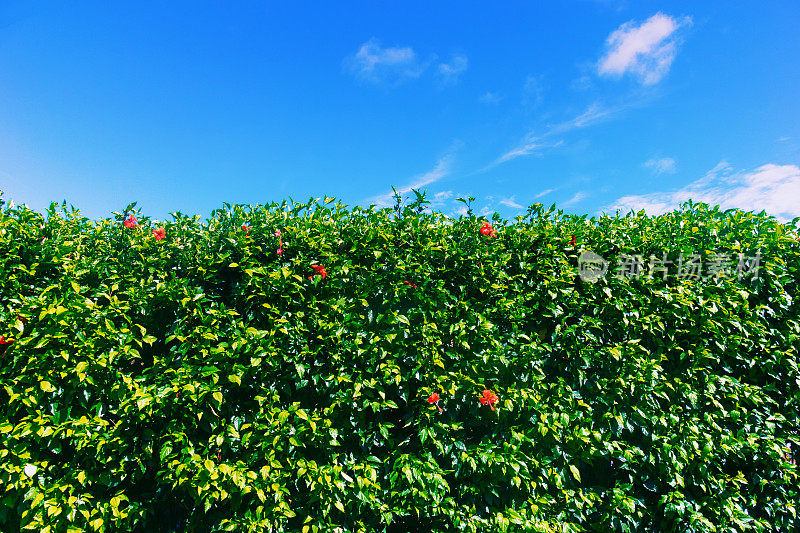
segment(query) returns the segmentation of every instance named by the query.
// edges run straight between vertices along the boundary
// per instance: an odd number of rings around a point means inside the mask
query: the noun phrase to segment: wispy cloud
[[[411,183],[401,187],[395,187],[398,193],[402,195],[414,189],[418,189],[436,182],[450,174],[450,170],[455,154],[455,149],[451,149],[450,151],[439,159],[433,169],[415,178]],[[367,204],[375,204],[380,208],[394,206],[394,192],[389,192],[366,199]],[[443,194],[452,194],[449,190]],[[440,198],[441,202],[445,198]]]
[[[448,201],[454,196],[454,192],[451,190],[444,191],[435,192],[432,196],[428,196],[427,199],[430,203],[427,207],[431,209],[436,209],[440,210],[448,205]]]
[[[440,202],[442,202],[452,197],[453,195],[453,191],[447,190],[449,191],[442,191],[435,193],[433,197],[433,201]]]
[[[739,208],[748,211],[765,211],[785,221],[800,215],[800,203],[796,202],[800,195],[800,168],[796,165],[785,165],[767,164],[749,172],[734,172],[726,162],[722,161],[704,176],[680,189],[672,192],[659,192],[641,195],[623,196],[602,210],[609,212],[618,210],[625,212],[632,210],[637,211],[644,209],[648,214],[655,215],[661,214],[676,208],[679,204],[689,200],[717,205],[724,209]]]
[[[537,199],[547,195],[557,190],[556,188],[551,188],[544,190],[537,194],[534,198]]]
[[[520,209],[524,207],[515,201],[515,196],[512,195],[512,196],[508,198],[504,198],[499,201],[500,204],[509,207],[517,209]]]
[[[344,59],[344,67],[360,81],[380,85],[398,85],[409,80],[419,78],[431,67],[435,68],[434,76],[440,85],[450,85],[457,82],[461,74],[467,70],[468,60],[464,54],[453,54],[449,62],[438,62],[435,54],[428,55],[425,61],[421,59],[412,47],[384,47],[374,38],[362,44],[356,52]]]
[[[463,72],[467,70],[468,65],[468,61],[466,56],[458,54],[452,56],[450,63],[440,63],[437,68],[437,75],[440,82],[445,85],[456,83]]]
[[[584,128],[610,118],[633,104],[629,103],[613,107],[609,107],[595,101],[584,112],[564,122],[551,126],[540,134],[530,133],[514,147],[499,157],[481,171],[488,170],[508,161],[534,153],[543,148],[553,148],[561,145],[564,141],[547,141],[552,137],[563,134],[576,129]]]
[[[649,160],[644,163],[644,167],[651,169],[656,175],[667,174],[672,174],[676,172],[676,163],[674,159],[666,157],[658,159],[654,158]]]
[[[499,92],[494,92],[488,91],[482,95],[479,99],[480,102],[487,104],[495,104],[499,102],[503,99],[503,94]]]
[[[587,198],[589,195],[583,191],[579,191],[572,197],[568,200],[562,204],[561,203],[562,207],[568,207],[576,204]]]
[[[585,91],[591,88],[593,85],[592,77],[586,74],[583,74],[573,80],[570,84],[570,89],[577,91]],[[594,65],[592,65],[592,73],[594,70]]]
[[[371,39],[362,45],[355,54],[345,59],[345,66],[360,80],[373,83],[380,83],[397,84],[407,80],[419,77],[428,65],[421,64],[414,50],[410,47],[395,47],[383,48],[376,39]]]
[[[540,137],[529,134],[525,139],[516,146],[501,156],[485,169],[486,170],[495,166],[522,156],[528,155],[532,153],[536,150],[544,146],[542,139],[549,134],[545,134]]]
[[[522,99],[523,105],[530,107],[538,107],[542,102],[544,98],[544,80],[543,76],[528,75],[523,86],[523,95]]]
[[[592,124],[596,123],[613,115],[616,111],[615,109],[603,106],[599,102],[595,102],[587,108],[587,110],[573,119],[561,125],[561,131],[567,131],[576,128],[582,128]]]
[[[638,26],[634,21],[625,22],[607,38],[605,54],[600,59],[597,66],[599,75],[620,77],[628,71],[636,76],[643,85],[651,85],[657,83],[667,74],[676,55],[680,42],[678,30],[691,24],[691,17],[674,18],[659,12]]]

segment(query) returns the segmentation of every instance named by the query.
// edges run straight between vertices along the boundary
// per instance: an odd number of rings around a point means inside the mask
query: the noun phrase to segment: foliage
[[[156,223],[133,204],[110,219],[93,221],[54,203],[44,214],[0,203],[0,334],[10,341],[0,347],[0,528],[4,531],[300,531],[304,532],[585,531],[797,531],[798,470],[790,453],[799,449],[800,254],[795,228],[765,215],[691,204],[655,218],[639,213],[586,219],[537,204],[515,220],[485,219],[471,212],[455,220],[426,209],[422,194],[413,203],[391,209],[348,207],[329,199],[256,206],[226,205],[206,220],[174,212],[172,221]],[[584,248],[615,262],[622,254],[762,253],[759,276],[729,276],[696,281],[662,276],[584,281],[577,275],[577,258]]]

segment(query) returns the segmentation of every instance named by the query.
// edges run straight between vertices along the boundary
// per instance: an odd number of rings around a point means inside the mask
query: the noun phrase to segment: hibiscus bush
[[[363,532],[798,531],[800,394],[800,254],[796,220],[787,225],[769,216],[690,203],[656,218],[640,213],[586,218],[536,204],[512,221],[468,213],[455,219],[428,210],[422,194],[412,202],[385,209],[348,207],[329,198],[259,206],[225,205],[205,220],[180,213],[156,222],[133,204],[103,220],[91,220],[57,203],[44,213],[0,203],[0,530],[45,532],[112,531]],[[696,255],[708,265],[719,254],[730,254],[735,270],[689,279],[674,275],[616,275],[615,266],[640,253],[645,259]],[[609,274],[590,280],[579,273],[579,260],[588,250],[608,260]]]

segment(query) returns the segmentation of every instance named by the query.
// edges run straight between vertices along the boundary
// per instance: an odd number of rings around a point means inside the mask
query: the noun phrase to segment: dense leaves
[[[300,531],[304,532],[587,531],[796,531],[799,439],[800,255],[795,227],[762,215],[690,204],[657,218],[639,214],[588,219],[535,205],[513,222],[467,215],[456,220],[425,211],[421,195],[412,205],[380,210],[347,207],[330,200],[262,206],[224,206],[205,221],[178,213],[158,224],[132,205],[111,219],[93,221],[54,203],[45,215],[0,203],[0,523],[1,531]],[[676,258],[696,254],[708,262],[717,254],[760,256],[759,270],[691,279],[671,275],[605,276],[591,283],[578,276],[578,256],[587,249],[615,263],[625,254]]]

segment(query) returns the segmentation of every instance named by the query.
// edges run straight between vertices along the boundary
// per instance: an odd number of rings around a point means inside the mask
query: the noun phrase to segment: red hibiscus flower
[[[133,215],[128,215],[130,216],[126,219],[125,219],[123,223],[124,227],[130,229],[135,228],[139,225],[136,219]]]
[[[498,397],[495,393],[485,388],[482,395],[479,399],[480,403],[484,405],[489,405],[493,411],[495,410],[493,405],[499,401]]]
[[[435,404],[440,413],[442,413],[443,409],[439,406],[439,402],[440,398],[438,393],[434,393],[430,396],[429,396],[427,400],[429,404]]]
[[[277,250],[277,254],[278,256],[282,256],[283,252],[282,248],[278,248]]]
[[[0,349],[1,347],[0,352],[2,352],[2,356],[0,356],[0,358],[5,358],[6,352],[7,350],[6,345],[13,343],[13,340],[9,339],[7,339],[3,336],[0,336]]]
[[[250,228],[251,230],[250,226],[245,223],[241,226],[243,231],[247,234],[249,234]]]
[[[414,284],[406,280],[407,281],[403,281],[403,283],[411,287],[412,288],[416,289],[417,287],[418,286]]]
[[[321,276],[323,280],[324,278],[325,280],[327,273],[324,266],[316,264],[313,265],[311,265],[311,268],[315,270],[316,274]],[[309,278],[313,280],[313,276]]]
[[[570,246],[575,246],[576,244],[576,239],[575,235],[572,235],[571,237]]]
[[[165,232],[164,228],[157,228],[152,230],[152,234],[153,234],[156,240],[161,240],[165,238]]]
[[[484,221],[483,225],[480,229],[480,233],[485,236],[497,237],[497,233],[496,232],[488,221]]]

